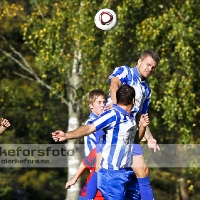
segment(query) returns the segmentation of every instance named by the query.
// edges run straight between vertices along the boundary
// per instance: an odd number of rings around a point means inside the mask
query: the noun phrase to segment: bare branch
[[[187,21],[182,15],[176,8],[174,4],[170,1],[168,1],[169,5],[173,8],[174,8],[174,9],[176,13],[183,22],[187,22]]]
[[[34,81],[36,80],[32,78],[24,75],[17,72],[13,72],[14,74],[18,76],[28,80],[30,81]]]
[[[44,18],[44,16],[36,0],[34,2],[42,18],[43,20]]]
[[[15,58],[9,53],[5,51],[0,48],[0,50],[4,55],[12,60],[19,65],[22,69],[26,71],[30,74],[33,75],[34,78],[29,77],[19,73],[15,72],[13,73],[17,75],[18,75],[18,76],[28,80],[37,82],[37,83],[51,91],[52,89],[52,87],[51,86],[47,84],[41,79],[31,70],[31,71],[24,66],[20,61]],[[68,103],[65,98],[61,95],[58,95],[58,98],[61,99],[62,103],[66,104],[67,106],[68,104]]]
[[[14,72],[14,74],[22,78],[26,79],[30,81],[34,81],[45,87],[49,90],[52,90],[52,87],[48,85],[43,81],[41,79],[38,81],[37,79],[37,81],[34,79],[24,75],[17,72]],[[61,95],[58,95],[59,99],[61,99],[62,103],[66,104],[67,106],[68,104],[68,103],[65,98]]]
[[[1,34],[0,36],[9,47],[13,53],[19,57],[22,61],[23,62],[21,62],[9,53],[0,48],[0,50],[4,55],[12,60],[17,64],[24,70],[34,77],[34,78],[29,77],[25,75],[15,72],[13,73],[17,75],[19,75],[18,76],[28,80],[37,82],[37,83],[51,91],[52,89],[52,87],[44,82],[41,78],[39,78],[35,72],[34,72],[32,68],[28,63],[21,53],[19,52],[11,45],[7,41]],[[64,97],[62,95],[58,94],[58,98],[61,99],[62,103],[68,105],[68,103]]]
[[[4,55],[12,60],[16,63],[24,70],[31,74],[33,73],[28,69],[27,68],[26,66],[25,66],[18,60],[9,53],[0,48],[0,50]]]
[[[25,43],[25,44],[31,52],[33,52],[36,56],[38,54],[31,46]]]
[[[28,67],[29,73],[33,74],[34,73],[31,67],[27,62],[26,60],[22,55],[22,54],[17,51],[6,39],[6,38],[1,35],[2,36],[0,36],[9,47],[11,51],[15,54],[20,58],[21,58],[21,59],[25,65],[26,66],[24,70],[27,70]],[[3,50],[2,50],[2,51],[6,52]],[[13,55],[12,57],[14,58]]]

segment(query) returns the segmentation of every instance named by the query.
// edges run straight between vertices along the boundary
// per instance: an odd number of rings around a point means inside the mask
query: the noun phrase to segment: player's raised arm
[[[96,130],[95,126],[93,125],[95,124],[87,124],[89,125],[85,125],[78,128],[73,131],[68,132],[66,133],[60,130],[58,130],[52,133],[52,138],[53,138],[55,142],[60,142],[66,140],[79,138],[90,134],[91,133],[95,132]]]
[[[120,78],[114,77],[111,79],[110,90],[110,94],[112,102],[108,102],[108,103],[104,108],[105,111],[109,109],[111,109],[113,104],[117,104],[116,96],[116,92],[121,85],[121,81],[118,79]]]

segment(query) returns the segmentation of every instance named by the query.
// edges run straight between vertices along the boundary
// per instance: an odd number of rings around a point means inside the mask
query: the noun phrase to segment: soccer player
[[[105,103],[107,98],[105,93],[101,90],[96,89],[91,91],[86,95],[86,99],[90,112],[89,118],[88,119],[85,124],[85,125],[90,124],[98,118],[103,112]],[[85,151],[85,156],[88,156],[91,151],[95,148],[96,148],[96,137],[95,132],[89,135],[84,137]]]
[[[5,130],[7,128],[10,126],[10,122],[6,119],[2,118],[1,121],[0,134],[2,134]]]
[[[132,154],[135,135],[140,140],[143,138],[146,128],[150,123],[149,118],[147,113],[140,116],[140,125],[138,129],[137,128],[134,115],[132,115],[131,111],[134,105],[135,95],[135,90],[130,86],[126,85],[122,85],[116,92],[117,105],[113,105],[113,108],[105,112],[95,121],[91,124],[79,127],[73,131],[66,133],[60,130],[53,132],[52,135],[54,141],[63,141],[69,139],[73,139],[88,135],[98,130],[102,130],[103,138],[101,149],[102,158],[101,165],[102,168],[98,171],[98,187],[103,195],[105,199],[115,200],[119,200],[124,199],[127,185],[130,182],[129,175],[134,173],[126,168],[132,166],[133,158]]]
[[[91,172],[88,177],[85,185],[82,189],[80,193],[79,199],[88,199],[103,200],[102,194],[101,193],[97,188],[96,173],[95,169],[96,165],[96,144],[98,149],[98,153],[100,152],[99,147],[99,142],[97,146],[97,144],[96,134],[97,135],[101,134],[101,130],[97,133],[95,132],[89,135],[84,137],[85,151],[85,158],[82,162],[76,174],[73,179],[72,179],[66,183],[66,188],[71,184],[75,184],[75,181],[76,183],[78,177],[80,176],[84,169],[88,168],[92,171]],[[102,114],[104,107],[105,102],[106,104],[106,94],[101,90],[98,89],[90,91],[86,96],[86,99],[90,112],[89,118],[88,119],[84,125],[91,124],[98,118],[100,114]],[[92,177],[93,182],[91,184],[90,182],[90,178]]]
[[[117,67],[109,77],[110,87],[110,94],[108,100],[107,106],[104,110],[109,109],[117,102],[116,96],[116,92],[120,86],[125,84],[129,85],[135,89],[136,95],[135,100],[135,104],[132,110],[132,113],[137,114],[137,119],[139,119],[140,115],[147,113],[148,108],[150,101],[151,94],[151,90],[146,81],[146,80],[153,72],[158,64],[160,59],[158,55],[152,50],[145,50],[141,55],[138,61],[136,66],[134,68],[130,68],[126,66]],[[134,155],[133,169],[138,178],[140,192],[142,200],[153,200],[153,192],[150,185],[149,176],[149,170],[144,160],[143,151],[141,145],[137,144],[138,145],[134,145]],[[154,149],[155,153],[156,149],[160,150],[155,139],[153,137],[148,127],[147,127],[144,138],[148,141],[148,147]],[[136,122],[139,123],[139,120]]]

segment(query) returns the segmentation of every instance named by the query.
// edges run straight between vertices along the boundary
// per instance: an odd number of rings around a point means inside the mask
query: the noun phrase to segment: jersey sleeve
[[[140,112],[143,114],[147,113],[150,102],[151,96],[151,91],[150,91],[148,96],[145,100],[143,104],[142,108]]]
[[[122,84],[128,84],[128,73],[127,66],[120,66],[122,67],[118,67],[114,69],[113,73],[109,76],[108,81],[110,83],[112,78],[115,77],[116,77],[120,80]]]
[[[94,126],[95,124],[96,130],[97,131],[101,129],[109,129],[112,125],[112,123],[116,121],[116,116],[114,111],[112,110],[108,110],[106,111],[101,115],[100,116],[97,120],[93,122]]]
[[[98,130],[96,133],[96,153],[102,152],[102,151],[101,144],[102,146],[101,141],[101,136],[104,135],[104,131],[102,130]]]
[[[88,168],[95,167],[96,159],[96,148],[92,150],[89,155],[84,158],[82,162],[84,166]]]

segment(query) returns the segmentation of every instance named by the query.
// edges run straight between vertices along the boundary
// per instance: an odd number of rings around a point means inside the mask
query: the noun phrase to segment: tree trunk
[[[71,131],[79,127],[80,123],[80,105],[80,101],[75,101],[75,97],[74,99],[75,94],[80,82],[80,78],[79,74],[81,70],[80,62],[81,56],[81,55],[80,51],[75,51],[74,56],[74,60],[71,77],[70,76],[69,82],[70,80],[70,89],[68,89],[69,95],[69,101],[68,106],[69,112],[68,131]],[[68,175],[67,180],[71,179],[75,174],[81,162],[81,158],[80,153],[79,151],[75,151],[75,140],[69,140],[67,144],[66,143],[66,147],[68,154]],[[66,196],[66,200],[74,200],[78,199],[78,196],[81,188],[80,179],[79,179],[74,186],[71,187],[67,192]]]
[[[189,199],[189,194],[188,192],[186,180],[183,178],[179,178],[177,182],[177,188],[176,192],[177,192],[176,200],[189,200],[190,198]]]
[[[81,162],[81,157],[78,151],[75,151],[75,140],[69,140],[67,144],[66,143],[66,147],[68,154],[68,161],[67,159],[68,165],[68,173],[67,180],[71,179],[75,174]],[[80,180],[79,178],[75,185],[71,187],[71,188],[67,190],[66,199],[67,200],[77,200],[80,190],[81,187]],[[74,115],[70,115],[69,122],[68,131],[69,131],[73,130],[79,126],[79,124],[78,115],[75,113],[72,114]]]

